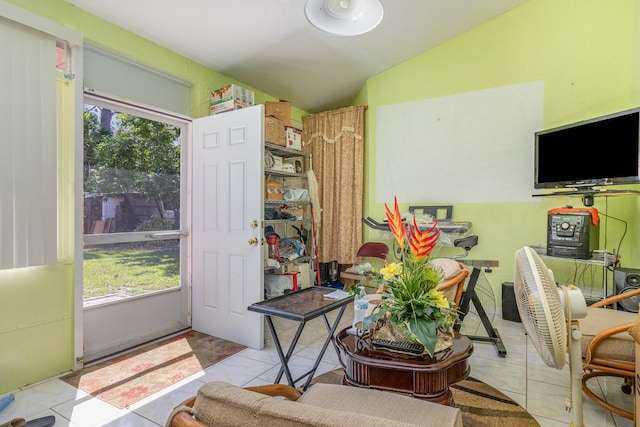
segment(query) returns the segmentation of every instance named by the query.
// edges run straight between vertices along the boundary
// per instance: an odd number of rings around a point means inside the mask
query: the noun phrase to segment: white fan
[[[571,395],[567,400],[567,409],[574,407],[571,426],[583,427],[582,394],[581,386],[582,380],[581,335],[577,319],[586,317],[586,302],[580,290],[573,286],[557,288],[552,271],[548,269],[537,253],[531,247],[524,247],[516,252],[515,265],[514,292],[519,313],[525,330],[544,362],[549,366],[561,370],[567,361],[567,350],[569,354],[569,362],[571,374]],[[571,344],[567,348],[568,338]]]

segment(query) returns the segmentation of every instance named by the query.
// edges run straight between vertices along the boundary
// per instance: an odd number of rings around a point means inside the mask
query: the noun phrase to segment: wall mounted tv
[[[610,185],[640,183],[640,149],[640,107],[542,131],[535,133],[534,189],[567,188],[582,191],[592,191],[593,187]]]

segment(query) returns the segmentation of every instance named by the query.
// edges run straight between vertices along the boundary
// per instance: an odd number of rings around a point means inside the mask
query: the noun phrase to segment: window
[[[83,268],[85,305],[135,296],[180,286],[181,172],[181,145],[184,129],[183,125],[152,111],[137,109],[100,99],[87,97],[84,106],[84,160],[83,164],[84,184],[84,255]]]

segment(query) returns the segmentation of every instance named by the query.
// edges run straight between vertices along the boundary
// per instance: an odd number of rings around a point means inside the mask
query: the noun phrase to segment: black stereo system
[[[564,212],[562,213],[549,213],[548,218],[547,255],[551,256],[580,259],[590,259],[592,255],[593,250],[597,250],[599,245],[599,226],[593,224],[590,212]]]
[[[620,294],[634,290],[640,287],[640,269],[624,268],[614,268],[614,281],[616,294]],[[640,297],[636,296],[625,299],[619,302],[617,308],[631,312],[637,313],[638,311],[640,301]]]

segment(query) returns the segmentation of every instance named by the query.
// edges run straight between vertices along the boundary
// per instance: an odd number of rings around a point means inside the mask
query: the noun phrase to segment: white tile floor
[[[194,394],[203,383],[213,380],[222,380],[241,386],[268,384],[273,382],[279,367],[279,361],[269,333],[265,327],[265,336],[269,343],[262,351],[247,349],[204,370],[123,410],[118,409],[55,378],[14,391],[15,401],[0,413],[0,424],[17,417],[31,419],[54,414],[56,418],[55,427],[131,426],[140,427],[152,427],[163,426],[171,408]],[[546,366],[525,334],[520,323],[504,321],[498,313],[492,322],[506,345],[507,356],[500,359],[492,343],[474,341],[474,353],[470,359],[471,375],[493,386],[516,401],[535,417],[542,427],[568,426],[572,415],[564,411],[564,401],[568,394],[569,371],[567,366],[561,372]],[[321,319],[315,319],[307,325],[301,337],[291,364],[294,378],[311,368],[326,335],[326,329]],[[585,397],[584,402],[584,424],[593,427],[631,427],[633,422],[605,411]],[[620,380],[600,383],[609,398],[618,401],[628,410],[633,409],[633,397],[620,392]],[[285,348],[296,329],[297,323],[279,319],[275,324]],[[320,374],[339,367],[335,352],[330,345],[316,373]],[[480,322],[470,314],[465,320],[465,332],[470,335],[484,335],[484,328],[477,329],[472,326]],[[341,323],[345,328],[351,323],[352,309],[348,308]]]

